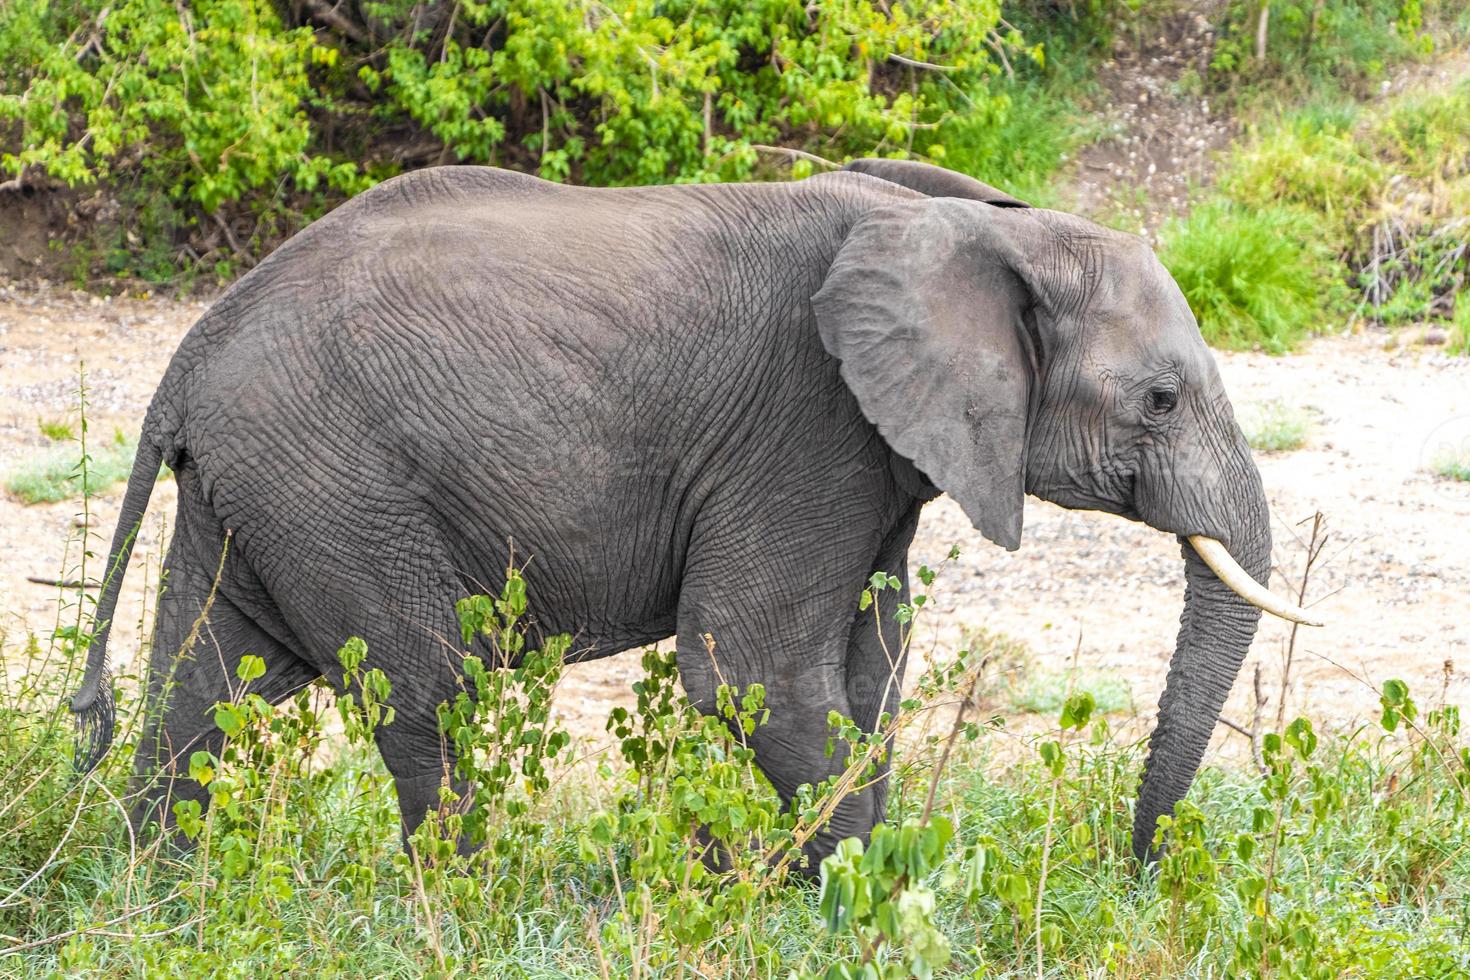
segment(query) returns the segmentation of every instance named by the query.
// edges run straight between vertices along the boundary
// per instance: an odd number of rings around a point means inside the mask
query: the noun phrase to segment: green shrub
[[[40,433],[50,441],[73,441],[76,437],[75,431],[71,421],[64,419],[48,420],[44,419],[38,419],[37,425]]]
[[[111,188],[137,234],[101,244],[109,267],[165,279],[180,247],[175,230],[215,243],[216,261],[258,252],[331,204],[407,167],[450,162],[504,164],[555,179],[602,185],[745,178],[776,172],[810,173],[813,161],[865,154],[946,158],[946,138],[956,139],[959,164],[1006,184],[1010,168],[1030,180],[1055,161],[1060,143],[1043,139],[1014,150],[952,120],[965,113],[1006,127],[1008,96],[993,87],[1001,68],[1041,57],[1002,22],[996,0],[817,0],[631,2],[615,9],[600,3],[551,0],[465,0],[450,5],[391,0],[357,5],[279,4],[264,0],[201,0],[185,7],[142,0],[69,0],[0,7],[0,173]],[[1050,111],[1015,96],[1023,115]]]
[[[1220,22],[1210,70],[1218,86],[1249,92],[1271,92],[1300,97],[1310,91],[1361,93],[1391,65],[1429,53],[1434,43],[1425,28],[1424,0],[1260,0],[1230,0]],[[1269,7],[1264,62],[1256,58],[1261,7]]]
[[[1456,295],[1454,314],[1449,326],[1449,339],[1447,347],[1451,352],[1470,355],[1470,298],[1466,298],[1468,293],[1463,289]]]
[[[1342,117],[1336,113],[1324,116],[1313,114],[1287,118],[1281,125],[1236,147],[1220,180],[1220,190],[1235,204],[1259,211],[1291,206],[1310,213],[1315,220],[1294,229],[1297,235],[1307,234],[1341,253],[1366,230],[1389,175],[1387,164],[1366,153],[1352,126],[1339,126]]]
[[[274,707],[250,693],[265,664],[245,657],[236,699],[216,706],[215,721],[229,736],[219,755],[195,754],[189,769],[214,800],[207,814],[182,804],[176,812],[195,849],[181,852],[128,836],[121,806],[136,729],[136,678],[121,684],[119,745],[97,772],[80,781],[70,771],[71,728],[64,702],[86,634],[0,641],[0,655],[23,671],[0,672],[0,776],[13,790],[0,805],[0,973],[14,975],[186,976],[345,975],[898,977],[948,969],[954,975],[1458,976],[1470,968],[1462,906],[1470,896],[1470,754],[1455,705],[1420,706],[1400,680],[1383,683],[1379,724],[1344,735],[1300,720],[1262,739],[1267,774],[1209,767],[1161,830],[1170,844],[1156,876],[1140,877],[1130,855],[1130,805],[1144,748],[1133,733],[1116,733],[1089,690],[1070,689],[1044,731],[1025,735],[952,709],[986,704],[986,672],[1005,651],[981,647],[927,671],[901,711],[910,721],[939,716],[941,735],[921,725],[902,728],[888,825],[864,847],[850,840],[825,865],[821,893],[787,883],[777,857],[830,799],[816,788],[788,811],[754,767],[744,739],[763,723],[762,691],[723,691],[717,718],[699,717],[678,690],[671,656],[647,652],[634,706],[611,714],[612,747],[573,765],[546,698],[560,671],[558,645],[529,650],[520,587],[462,605],[464,625],[526,653],[519,669],[474,677],[477,694],[494,684],[495,705],[458,701],[441,715],[446,737],[473,753],[485,848],[467,859],[442,846],[457,817],[425,822],[412,860],[400,850],[392,784],[371,747],[374,730],[393,723],[390,686],[364,643],[350,640],[339,656],[358,695],[340,700],[322,685]],[[732,860],[720,871],[703,860],[712,841]],[[883,738],[850,742],[864,757]]]
[[[1313,426],[1312,414],[1306,410],[1278,398],[1247,407],[1241,412],[1240,424],[1252,449],[1263,452],[1284,452],[1298,449],[1305,445]]]
[[[1260,212],[1286,207],[1312,216],[1299,232],[1312,247],[1332,253],[1343,262],[1343,278],[1362,293],[1361,314],[1375,323],[1390,326],[1449,318],[1455,293],[1465,285],[1470,258],[1465,248],[1466,214],[1470,209],[1470,83],[1461,83],[1443,92],[1404,96],[1378,112],[1350,114],[1335,103],[1294,115],[1235,149],[1222,175],[1219,189],[1234,204]]]
[[[1288,350],[1305,336],[1326,330],[1344,310],[1344,269],[1320,241],[1318,225],[1303,211],[1274,207],[1247,209],[1217,198],[1194,209],[1186,218],[1173,220],[1162,230],[1160,257],[1181,288],[1209,344],[1229,349],[1260,348],[1277,354]]]
[[[1085,139],[1085,131],[1070,98],[1054,88],[1039,84],[996,85],[998,100],[988,111],[969,111],[951,115],[938,130],[938,145],[944,149],[937,162],[993,184],[1037,206],[1047,206],[1056,200],[1053,176],[1068,154]]]

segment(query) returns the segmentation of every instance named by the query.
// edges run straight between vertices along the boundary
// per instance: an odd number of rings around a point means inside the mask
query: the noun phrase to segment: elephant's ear
[[[1023,262],[1014,237],[1003,226],[1007,214],[969,202],[936,199],[907,202],[874,210],[860,218],[843,243],[822,287],[812,300],[820,335],[827,351],[840,361],[840,372],[864,414],[894,451],[912,461],[936,487],[950,494],[984,536],[1010,550],[1018,548],[1022,524],[1027,430],[1035,364],[1022,321],[1032,297],[1018,269]]]
[[[1029,204],[970,176],[918,161],[877,158],[861,158],[847,163],[842,169],[867,174],[909,188],[930,197],[958,198],[977,201],[998,207],[1029,208]]]

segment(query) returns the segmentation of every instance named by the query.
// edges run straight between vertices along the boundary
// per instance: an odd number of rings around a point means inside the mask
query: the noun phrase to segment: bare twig
[[[1312,570],[1322,553],[1330,536],[1323,532],[1324,515],[1318,510],[1311,519],[1312,527],[1307,544],[1307,554],[1299,583],[1297,600],[1299,606],[1304,602]],[[1292,623],[1282,671],[1280,693],[1276,721],[1276,731],[1284,731],[1286,707],[1292,667],[1294,660],[1299,628],[1299,624]]]
[[[213,220],[222,232],[234,256],[252,267],[256,263],[241,245],[229,224],[217,210],[210,215]]]
[[[957,66],[936,64],[913,59],[894,53],[888,54],[888,60],[917,69],[938,72],[951,72],[959,70]]]
[[[8,955],[53,944],[82,934],[95,934],[102,930],[156,909],[181,896],[186,889],[179,889],[164,898],[144,906],[137,908],[93,926],[77,928],[41,939],[7,947],[4,952]],[[195,920],[190,920],[163,932],[147,934],[146,939],[182,930],[193,924]],[[3,937],[10,940],[15,937]]]
[[[1218,722],[1235,732],[1249,739],[1253,737],[1251,730],[1231,720],[1227,717],[1221,716]]]
[[[1253,706],[1252,722],[1249,734],[1253,762],[1263,776],[1269,772],[1264,760],[1262,740],[1262,722],[1265,706],[1269,703],[1269,699],[1264,693],[1261,681],[1261,667],[1258,661],[1254,666],[1253,689]],[[1284,704],[1285,694],[1283,689],[1282,699]]]
[[[952,726],[932,773],[929,788],[920,819],[920,824],[927,824],[934,806],[941,775],[946,766],[954,744],[963,728],[967,708],[972,704],[978,703],[985,668],[989,660],[988,656],[980,662],[969,696],[959,702]]]
[[[825,158],[805,151],[787,147],[774,146],[762,144],[750,144],[751,148],[759,152],[775,154],[784,154],[797,159],[802,159],[834,170],[841,169],[841,165]]]
[[[27,576],[26,582],[34,584],[57,588],[72,589],[82,588],[92,590],[100,588],[100,583],[93,581],[86,581],[71,579],[60,579],[38,576]]]

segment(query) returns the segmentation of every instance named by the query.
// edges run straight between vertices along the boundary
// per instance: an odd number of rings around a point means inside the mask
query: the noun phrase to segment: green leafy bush
[[[946,156],[945,138],[959,141],[961,165],[985,166],[991,179],[1006,182],[994,164],[1037,170],[1054,163],[1056,148],[1004,152],[992,142],[976,155],[977,130],[951,125],[958,114],[1003,124],[1008,98],[992,89],[1000,64],[1041,57],[1002,21],[999,0],[816,1],[634,0],[621,6],[552,0],[461,0],[453,4],[387,0],[358,5],[274,4],[266,0],[203,0],[183,7],[144,0],[60,0],[0,8],[0,172],[75,186],[104,185],[142,219],[134,223],[167,254],[174,225],[200,224],[226,260],[255,252],[332,203],[404,168],[446,162],[505,164],[553,179],[600,185],[745,178],[774,171],[809,172],[814,162],[858,154]],[[131,241],[113,250],[140,256],[154,243]],[[168,265],[151,259],[146,268],[160,278]]]
[[[498,675],[496,706],[446,705],[445,735],[470,749],[486,785],[482,851],[463,858],[445,846],[453,817],[424,823],[412,858],[400,850],[392,785],[371,748],[374,730],[393,723],[390,685],[360,640],[345,644],[340,661],[359,695],[339,700],[321,686],[273,707],[251,693],[265,665],[249,656],[240,663],[238,696],[215,707],[215,721],[229,736],[219,755],[195,754],[189,770],[213,797],[208,814],[180,804],[178,822],[195,847],[181,852],[128,836],[121,813],[134,719],[133,678],[121,690],[122,743],[98,772],[78,782],[70,771],[70,728],[62,698],[86,634],[65,632],[0,648],[23,671],[0,674],[0,774],[15,790],[0,806],[0,971],[8,975],[201,976],[304,974],[681,977],[711,975],[861,977],[1091,972],[1115,975],[1455,976],[1470,968],[1461,912],[1470,892],[1470,755],[1454,704],[1420,705],[1400,680],[1382,684],[1379,725],[1343,735],[1300,720],[1262,739],[1266,774],[1209,768],[1159,832],[1169,843],[1157,876],[1140,878],[1130,856],[1130,806],[1143,746],[1100,714],[1090,692],[1072,689],[1044,729],[1026,734],[956,714],[943,737],[912,721],[985,700],[986,647],[934,666],[905,703],[890,820],[865,847],[849,840],[824,865],[821,893],[787,882],[778,857],[825,805],[822,789],[788,811],[754,767],[744,739],[763,723],[762,691],[722,691],[717,718],[700,717],[677,690],[671,656],[649,651],[633,707],[613,712],[611,749],[573,765],[545,697],[561,669],[555,645]],[[463,608],[469,629],[525,640],[518,587]]]
[[[1344,270],[1320,238],[1320,232],[1311,216],[1300,210],[1272,207],[1247,209],[1220,199],[1195,208],[1186,218],[1171,221],[1161,232],[1160,258],[1180,286],[1209,344],[1229,349],[1261,348],[1273,353],[1285,352],[1307,335],[1328,329],[1345,311]]]
[[[242,657],[234,696],[213,709],[224,747],[190,757],[189,773],[212,798],[207,813],[191,802],[174,807],[186,850],[127,830],[125,798],[138,726],[138,678],[121,671],[116,749],[82,780],[71,771],[72,723],[62,695],[74,686],[92,626],[86,593],[64,589],[63,627],[45,637],[0,633],[0,782],[11,788],[0,806],[0,976],[236,976],[303,975],[583,977],[788,976],[837,980],[938,975],[1293,976],[1450,977],[1470,972],[1464,913],[1470,894],[1470,749],[1446,678],[1436,700],[1422,702],[1397,678],[1379,685],[1377,723],[1337,730],[1300,719],[1260,738],[1263,772],[1207,767],[1157,837],[1168,845],[1156,876],[1140,876],[1131,856],[1131,802],[1144,749],[1134,718],[1109,718],[1098,698],[1072,680],[1050,718],[1014,731],[990,710],[993,678],[1019,655],[1016,643],[984,634],[951,658],[932,655],[883,731],[869,736],[841,717],[829,719],[851,765],[785,807],[755,765],[747,740],[765,723],[764,690],[720,688],[713,716],[699,715],[678,688],[673,655],[646,650],[632,705],[610,711],[611,745],[572,742],[552,711],[566,637],[533,644],[525,579],[512,570],[501,593],[460,602],[461,640],[482,637],[489,655],[465,655],[465,690],[439,711],[442,734],[459,748],[476,806],[427,819],[404,853],[392,783],[373,749],[375,732],[395,724],[392,684],[365,643],[350,638],[340,651],[342,697],[322,683],[274,706],[253,693],[267,664]],[[843,796],[868,779],[896,741],[889,821],[865,846],[848,839],[823,863],[820,893],[789,880],[792,856]],[[895,617],[904,656],[937,574],[921,565],[912,602],[890,603],[898,578],[877,571],[858,600],[865,614]],[[463,829],[483,846],[464,856],[449,842]],[[84,580],[95,557],[82,548],[70,573]]]
[[[1327,250],[1343,262],[1342,277],[1361,293],[1360,311],[1368,320],[1388,325],[1452,319],[1456,315],[1454,298],[1466,284],[1470,261],[1465,245],[1470,199],[1470,84],[1462,82],[1444,91],[1403,96],[1377,112],[1351,113],[1334,106],[1294,115],[1235,150],[1220,180],[1220,193],[1235,205],[1263,214],[1283,207],[1308,216],[1298,231],[1310,248]]]
[[[1225,9],[1209,69],[1221,87],[1282,92],[1301,96],[1311,89],[1356,92],[1381,75],[1391,65],[1430,52],[1434,43],[1425,29],[1425,8],[1438,6],[1430,0],[1328,0],[1231,0]],[[1264,60],[1258,58],[1263,7],[1266,24]]]

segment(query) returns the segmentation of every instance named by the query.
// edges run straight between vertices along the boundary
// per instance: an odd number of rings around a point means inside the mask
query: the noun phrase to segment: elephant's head
[[[1033,209],[970,178],[918,164],[862,160],[852,167],[932,196],[898,200],[863,214],[848,234],[814,303],[821,337],[866,416],[889,444],[957,502],[984,536],[1009,549],[1018,547],[1026,492],[1064,506],[1115,513],[1180,537],[1187,581],[1183,616],[1135,813],[1134,852],[1148,858],[1156,820],[1186,794],[1256,628],[1261,608],[1306,622],[1304,614],[1267,592],[1271,539],[1266,498],[1247,442],[1237,424],[1213,359],[1180,290],[1143,241],[1063,213]]]

